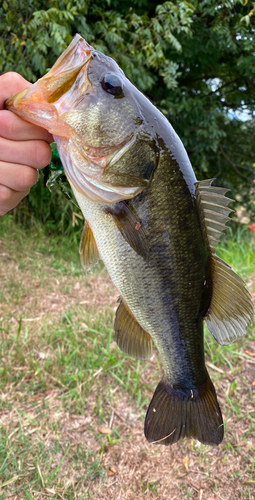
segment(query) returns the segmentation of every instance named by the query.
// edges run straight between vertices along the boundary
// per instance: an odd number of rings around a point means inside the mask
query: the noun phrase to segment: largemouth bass
[[[212,180],[198,182],[181,141],[166,118],[126,77],[115,61],[94,49],[80,35],[76,35],[70,45],[47,74],[30,87],[7,101],[7,108],[26,120],[49,130],[54,136],[67,177],[85,218],[85,223],[80,246],[81,261],[86,272],[101,258],[121,296],[115,319],[116,340],[121,350],[138,359],[145,360],[151,358],[153,341],[159,352],[165,374],[157,387],[147,412],[145,423],[145,435],[148,441],[168,445],[176,442],[181,438],[192,437],[206,444],[218,444],[222,441],[224,432],[222,417],[215,390],[205,366],[203,331],[203,319],[218,342],[223,345],[235,341],[245,334],[253,318],[252,300],[243,282],[226,263],[217,257],[214,246],[225,229],[230,211],[224,189],[212,186]]]

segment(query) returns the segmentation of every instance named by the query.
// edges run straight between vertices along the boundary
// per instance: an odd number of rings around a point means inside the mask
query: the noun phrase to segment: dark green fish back
[[[202,320],[210,305],[211,293],[210,256],[204,239],[195,197],[191,192],[177,163],[167,150],[161,154],[160,162],[149,188],[128,202],[137,214],[147,235],[150,255],[150,266],[157,269],[158,275],[158,287],[161,301],[168,316],[168,324],[164,323],[169,331],[159,332],[159,336],[163,336],[172,351],[178,349],[180,356],[178,363],[182,364],[183,383],[189,380],[189,384],[203,383],[206,379],[204,363],[204,348],[203,343]],[[182,383],[181,379],[174,382]]]

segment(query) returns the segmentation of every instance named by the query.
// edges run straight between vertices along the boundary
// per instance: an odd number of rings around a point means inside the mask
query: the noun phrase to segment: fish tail
[[[170,445],[185,437],[196,439],[205,444],[217,445],[222,441],[224,434],[224,429],[222,415],[217,399],[215,390],[212,382],[208,376],[206,382],[201,386],[193,389],[183,388],[177,388],[166,381],[161,381],[158,385],[155,391],[147,412],[144,430],[146,439],[155,444],[159,444]]]

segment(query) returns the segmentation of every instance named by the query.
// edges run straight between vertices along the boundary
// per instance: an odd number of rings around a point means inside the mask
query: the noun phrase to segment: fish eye
[[[104,76],[102,82],[101,80],[101,85],[104,91],[113,95],[116,97],[123,97],[122,81],[121,80],[116,74],[112,73],[106,73]]]

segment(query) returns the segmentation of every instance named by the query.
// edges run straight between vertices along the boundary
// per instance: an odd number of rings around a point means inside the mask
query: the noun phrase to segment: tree
[[[254,139],[255,81],[255,65],[254,61],[255,43],[254,30],[255,4],[246,0],[194,0],[190,3],[178,0],[161,4],[151,0],[79,0],[49,0],[46,7],[43,0],[5,0],[0,8],[0,71],[16,70],[32,82],[43,75],[69,43],[76,32],[80,32],[90,44],[116,60],[128,76],[165,114],[183,141],[199,179],[217,177],[218,184],[231,188],[231,197],[236,197],[240,203],[246,205],[251,215],[255,212],[253,197],[255,150]],[[249,117],[247,121],[242,120],[244,116]]]

